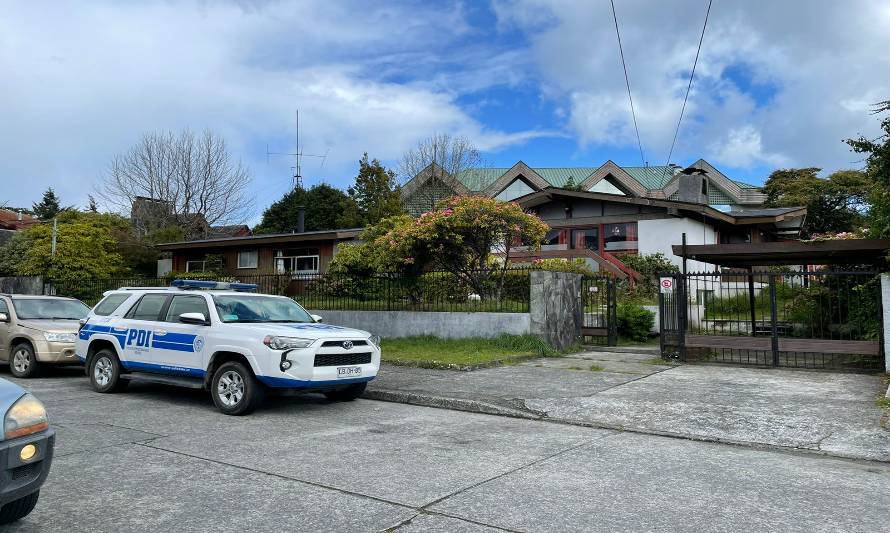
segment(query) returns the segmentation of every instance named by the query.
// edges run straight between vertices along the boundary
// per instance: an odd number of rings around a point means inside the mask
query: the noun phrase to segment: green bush
[[[654,313],[638,305],[625,303],[617,305],[617,325],[619,335],[626,337],[638,342],[645,342],[654,326]]]
[[[576,273],[588,276],[593,276],[597,274],[588,266],[585,260],[580,258],[572,259],[550,258],[552,259],[543,259],[535,260],[533,264],[536,269],[548,271]]]
[[[632,288],[627,284],[621,284],[624,293],[630,297],[650,301],[657,301],[659,290],[659,279],[661,274],[679,272],[678,268],[662,253],[653,254],[624,254],[619,259],[626,265],[640,274],[642,278]]]

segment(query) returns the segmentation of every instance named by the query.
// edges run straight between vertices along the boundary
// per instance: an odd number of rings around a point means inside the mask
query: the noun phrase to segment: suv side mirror
[[[9,317],[6,313],[0,312],[0,322],[5,323],[6,323],[10,321]]]
[[[207,325],[207,319],[203,313],[184,313],[179,315],[179,321],[182,323],[196,325]]]
[[[312,314],[310,315],[314,322],[319,323],[323,322],[323,317],[319,315]]]

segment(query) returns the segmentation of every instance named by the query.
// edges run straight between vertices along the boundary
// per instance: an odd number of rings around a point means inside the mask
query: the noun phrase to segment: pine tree
[[[358,209],[362,225],[369,225],[377,223],[381,219],[405,213],[401,198],[401,190],[396,181],[396,177],[394,172],[385,168],[378,159],[370,160],[366,152],[360,161],[360,168],[354,185],[348,188],[349,197],[354,201]]]
[[[98,213],[98,208],[97,203],[93,195],[88,195],[89,204],[88,205],[88,209],[89,211],[94,213]]]
[[[44,193],[41,202],[33,204],[32,209],[35,215],[39,218],[45,220],[51,219],[58,215],[62,210],[58,197],[51,186]]]

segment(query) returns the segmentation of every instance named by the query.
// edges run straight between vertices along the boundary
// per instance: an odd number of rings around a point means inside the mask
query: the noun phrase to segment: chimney
[[[303,233],[305,230],[305,206],[298,206],[297,223],[296,233]]]
[[[678,200],[684,202],[708,205],[708,185],[706,172],[702,169],[692,167],[688,167],[678,172],[679,176]]]

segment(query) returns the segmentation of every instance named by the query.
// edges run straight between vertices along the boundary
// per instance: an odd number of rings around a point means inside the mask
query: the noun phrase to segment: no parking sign
[[[674,279],[670,277],[661,277],[660,280],[660,293],[669,293],[673,292],[674,288]]]

